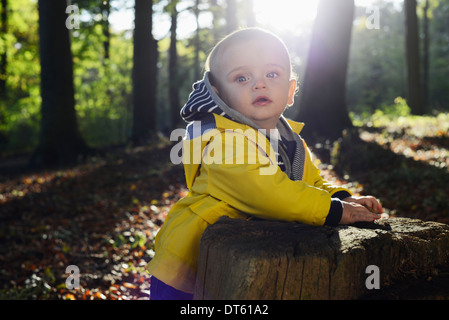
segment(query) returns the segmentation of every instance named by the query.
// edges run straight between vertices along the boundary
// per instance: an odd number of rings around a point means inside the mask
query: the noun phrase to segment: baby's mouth
[[[270,103],[271,103],[271,101],[268,97],[264,96],[260,96],[256,98],[253,102],[254,105],[259,106],[264,106]]]

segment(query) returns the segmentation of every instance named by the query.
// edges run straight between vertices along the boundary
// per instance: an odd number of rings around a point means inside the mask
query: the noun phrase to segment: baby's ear
[[[219,93],[218,89],[214,86],[212,86],[213,89],[216,94],[219,95]]]
[[[288,106],[292,106],[294,103],[294,97],[297,91],[297,83],[295,79],[291,79],[293,80],[290,80],[288,102]]]

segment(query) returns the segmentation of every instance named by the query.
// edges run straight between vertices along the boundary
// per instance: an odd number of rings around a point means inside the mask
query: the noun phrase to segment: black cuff
[[[338,225],[342,217],[343,209],[343,204],[342,204],[340,199],[335,198],[331,198],[331,206],[327,217],[325,221],[324,225],[334,226]]]
[[[337,198],[341,200],[342,200],[348,197],[352,196],[349,192],[345,191],[339,191],[337,192],[333,194],[332,193],[332,198]]]

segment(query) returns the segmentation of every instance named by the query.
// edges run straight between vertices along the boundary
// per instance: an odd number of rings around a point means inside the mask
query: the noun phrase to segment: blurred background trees
[[[39,39],[41,91],[41,101],[39,145],[33,155],[32,162],[33,166],[76,163],[78,156],[87,154],[88,149],[84,140],[79,131],[75,108],[73,74],[73,62],[69,29],[59,27],[65,24],[67,19],[66,11],[67,7],[65,3],[60,1],[54,3],[43,0],[38,0],[39,18]]]
[[[155,135],[157,127],[155,114],[158,112],[156,111],[157,65],[158,54],[157,47],[157,43],[152,34],[153,0],[135,0],[135,23],[133,41],[133,68],[132,72],[133,102],[133,117],[131,139],[135,145],[143,144],[148,139]]]
[[[152,143],[157,135],[167,136],[174,128],[183,126],[179,113],[191,90],[192,83],[202,77],[203,63],[209,51],[220,38],[239,27],[259,26],[273,31],[283,38],[291,52],[295,70],[299,77],[300,90],[294,107],[286,111],[287,116],[306,122],[310,132],[304,133],[333,141],[343,129],[352,125],[351,121],[381,110],[394,110],[396,97],[404,97],[413,114],[449,112],[449,0],[389,0],[377,1],[339,0],[343,10],[331,10],[334,1],[320,1],[210,0],[72,0],[71,4],[80,9],[77,18],[65,10],[69,4],[46,8],[51,12],[67,19],[79,18],[79,27],[67,28],[65,19],[50,21],[39,13],[48,3],[35,0],[1,0],[0,20],[0,157],[32,153],[42,147],[43,135],[53,136],[54,141],[49,143],[56,152],[44,151],[48,158],[41,158],[42,162],[64,163],[77,157],[88,148],[102,148],[119,145]],[[69,79],[73,79],[73,90],[63,93],[68,104],[55,100],[64,86],[71,87]],[[69,50],[57,49],[59,34],[67,34]],[[55,69],[49,81],[46,77],[49,67]],[[46,52],[43,40],[52,46]],[[72,135],[57,134],[70,129]],[[324,17],[325,25],[314,18]],[[72,77],[64,71],[72,67]],[[47,107],[50,98],[54,107]],[[51,113],[52,123],[46,120]]]
[[[296,120],[305,122],[307,124],[301,133],[307,137],[316,140],[322,137],[334,140],[339,138],[343,130],[352,126],[346,104],[346,83],[351,37],[352,26],[354,14],[354,0],[341,1],[327,0],[322,0],[319,5],[316,19],[312,31],[311,42],[304,79],[299,101],[299,110]]]

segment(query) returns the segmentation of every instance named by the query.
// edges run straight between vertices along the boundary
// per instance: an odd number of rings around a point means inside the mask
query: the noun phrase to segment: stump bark
[[[323,226],[318,227],[286,222],[255,220],[240,220],[223,217],[207,228],[201,240],[198,270],[194,299],[241,300],[356,299],[373,289],[371,285],[367,285],[376,275],[367,266],[378,266],[379,286],[384,286],[409,271],[422,274],[429,274],[437,268],[449,266],[449,225],[406,218],[392,218],[371,223],[361,223],[350,226],[331,227]]]

